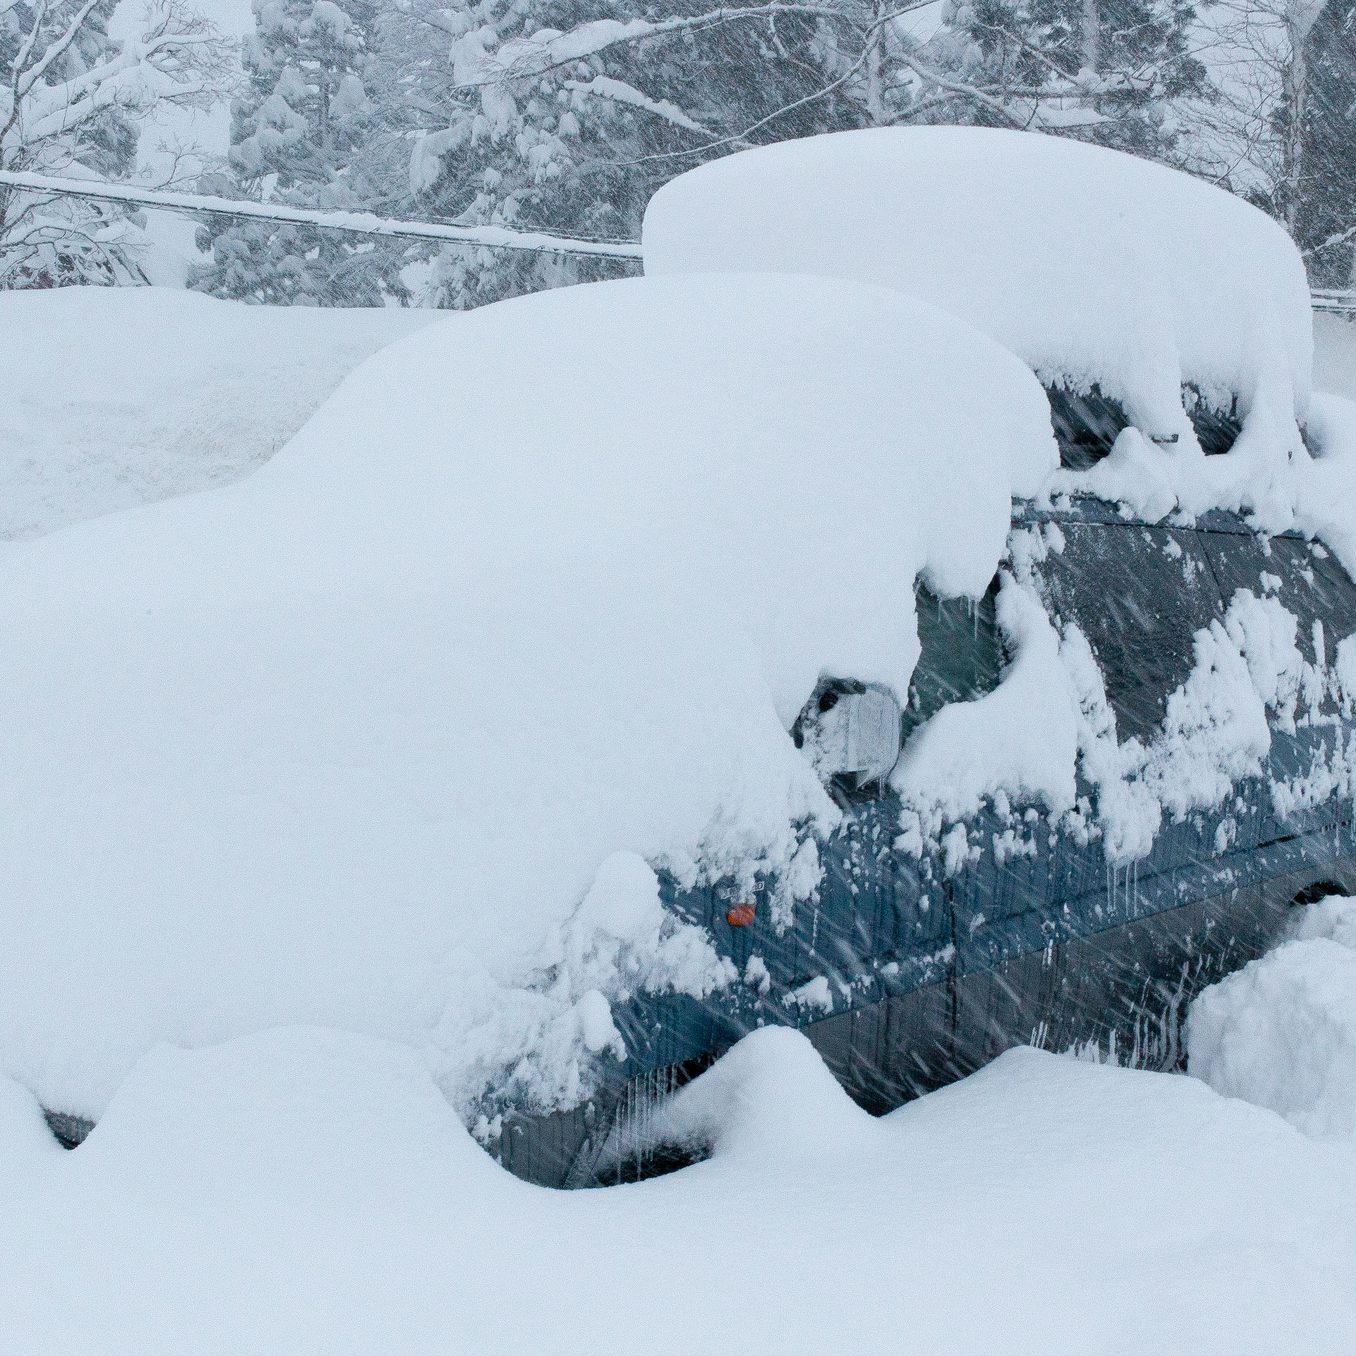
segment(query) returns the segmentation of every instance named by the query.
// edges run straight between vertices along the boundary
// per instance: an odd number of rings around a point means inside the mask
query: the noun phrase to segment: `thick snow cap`
[[[59,1108],[96,1112],[136,1058],[159,1039],[192,1045],[285,1022],[319,1022],[425,1044],[449,1088],[512,1066],[542,1101],[572,1096],[572,1057],[613,1040],[605,999],[640,981],[702,992],[723,974],[702,938],[671,933],[645,859],[725,872],[788,861],[805,822],[831,823],[834,809],[785,731],[824,670],[906,687],[918,648],[911,601],[920,570],[943,592],[982,593],[1003,551],[1013,493],[1031,493],[1056,460],[1043,391],[1017,359],[947,315],[884,290],[830,280],[748,277],[631,280],[541,293],[442,321],[383,350],[354,372],[282,452],[242,483],[96,520],[0,550],[0,709],[13,713],[0,766],[0,1065]]]
[[[712,162],[670,181],[651,201],[643,226],[647,274],[749,270],[814,273],[898,288],[947,310],[997,339],[1031,365],[1046,383],[1100,389],[1123,403],[1132,424],[1150,435],[1192,437],[1179,394],[1183,382],[1195,384],[1210,402],[1227,408],[1234,396],[1246,416],[1265,406],[1269,422],[1305,416],[1313,357],[1310,300],[1302,260],[1285,231],[1259,210],[1225,191],[1147,160],[1063,138],[995,129],[939,127],[853,131],[779,143]]]

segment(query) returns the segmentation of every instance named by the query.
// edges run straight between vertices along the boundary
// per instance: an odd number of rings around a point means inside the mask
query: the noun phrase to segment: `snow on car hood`
[[[784,864],[809,825],[828,827],[836,813],[785,731],[824,669],[905,688],[918,650],[911,609],[917,573],[942,592],[982,593],[1005,546],[1012,495],[1033,493],[1057,459],[1042,389],[1017,359],[947,315],[884,290],[828,280],[746,277],[604,283],[522,298],[434,324],[370,358],[275,459],[243,482],[0,547],[0,705],[11,713],[0,772],[0,1066],[58,1109],[96,1115],[135,1059],[159,1040],[195,1045],[286,1022],[316,1022],[415,1043],[453,1097],[513,1077],[525,1100],[548,1106],[579,1097],[582,1059],[615,1043],[607,1003],[638,987],[706,993],[731,977],[702,935],[664,914],[647,860],[667,862],[682,878]]]

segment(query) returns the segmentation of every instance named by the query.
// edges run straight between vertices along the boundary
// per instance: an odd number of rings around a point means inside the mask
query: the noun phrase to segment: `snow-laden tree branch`
[[[592,20],[565,32],[547,29],[492,45],[498,34],[485,26],[463,36],[457,54],[461,64],[458,88],[469,89],[541,76],[568,64],[599,55],[616,46],[700,31],[723,25],[791,16],[831,20],[842,19],[842,9],[833,5],[786,2],[746,6],[723,6],[697,14],[661,20]],[[908,8],[920,8],[934,0],[918,0]]]
[[[776,3],[717,7],[700,13],[661,20],[591,20],[565,32],[551,29],[499,42],[494,28],[484,26],[461,33],[453,48],[456,90],[476,90],[530,81],[622,46],[692,35],[730,24],[773,24],[777,18],[797,17],[845,33],[849,48],[841,64],[854,73],[867,72],[861,95],[875,124],[893,121],[882,98],[889,67],[902,68],[930,86],[990,111],[1004,123],[1022,126],[1041,119],[1031,100],[1104,100],[1121,96],[1152,97],[1161,82],[1156,72],[1144,73],[1135,61],[1109,67],[1096,0],[1079,0],[1078,62],[1062,28],[1045,48],[1031,38],[1037,23],[1019,4],[986,5],[981,16],[959,6],[956,17],[969,29],[970,37],[1026,53],[1027,64],[1005,62],[1011,73],[980,67],[984,75],[948,68],[946,44],[939,44],[935,60],[898,27],[902,19],[936,0],[891,4],[876,0],[840,0],[833,4]],[[841,69],[823,83],[826,92],[844,85]]]
[[[182,0],[149,0],[135,36],[116,42],[106,30],[116,0],[14,0],[0,9],[0,168],[12,174],[56,175],[75,180],[117,178],[133,168],[140,121],[158,105],[201,105],[221,91],[226,79],[226,50],[215,29]],[[128,251],[131,227],[127,212],[106,198],[97,207],[92,199],[46,193],[36,197],[12,182],[0,188],[0,286],[35,286],[75,280],[105,280],[137,271]]]
[[[675,104],[667,100],[650,98],[630,84],[614,78],[600,75],[587,81],[571,80],[565,82],[565,88],[577,93],[614,101],[644,110],[684,130],[709,136],[710,130],[686,114]]]

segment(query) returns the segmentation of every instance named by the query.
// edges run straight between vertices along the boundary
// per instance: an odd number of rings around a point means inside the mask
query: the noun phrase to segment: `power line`
[[[435,241],[440,243],[539,253],[581,255],[639,262],[642,256],[639,242],[594,240],[556,236],[546,232],[520,231],[498,226],[457,226],[452,224],[404,221],[363,212],[329,211],[167,191],[99,181],[60,178],[17,171],[0,171],[0,186],[46,195],[75,197],[197,215],[207,215],[299,225],[363,235]]]

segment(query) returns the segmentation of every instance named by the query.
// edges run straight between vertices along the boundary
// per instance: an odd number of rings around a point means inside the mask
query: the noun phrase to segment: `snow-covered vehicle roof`
[[[1180,464],[1197,443],[1181,397],[1184,384],[1226,411],[1236,403],[1246,430],[1228,467],[1211,467],[1215,480],[1252,473],[1253,485],[1232,497],[1246,508],[1269,491],[1256,480],[1295,451],[1309,399],[1312,351],[1310,298],[1303,263],[1287,233],[1264,213],[1229,192],[1152,162],[1065,138],[995,129],[932,127],[862,130],[778,143],[708,163],[666,184],[649,203],[643,231],[645,270],[650,275],[737,270],[813,273],[895,287],[963,318],[1022,357],[1051,386],[1098,390],[1123,405],[1132,425],[1153,439],[1177,439]],[[1197,491],[1195,509],[1230,498],[1217,484]]]
[[[1004,549],[1013,494],[1033,494],[1056,460],[1043,390],[1019,360],[950,316],[882,289],[836,280],[718,277],[633,280],[544,293],[447,319],[389,346],[358,369],[281,453],[245,481],[0,547],[0,706],[11,712],[0,786],[0,1064],[61,1110],[96,1114],[133,1062],[158,1039],[195,1044],[282,1022],[322,1022],[421,1045],[454,1095],[509,1070],[543,1100],[571,1094],[580,1057],[613,1041],[607,998],[642,984],[701,992],[725,971],[700,932],[665,916],[648,859],[684,875],[785,866],[807,821],[829,826],[837,812],[785,731],[825,669],[906,688],[918,648],[910,607],[920,571],[939,592],[982,594]]]

